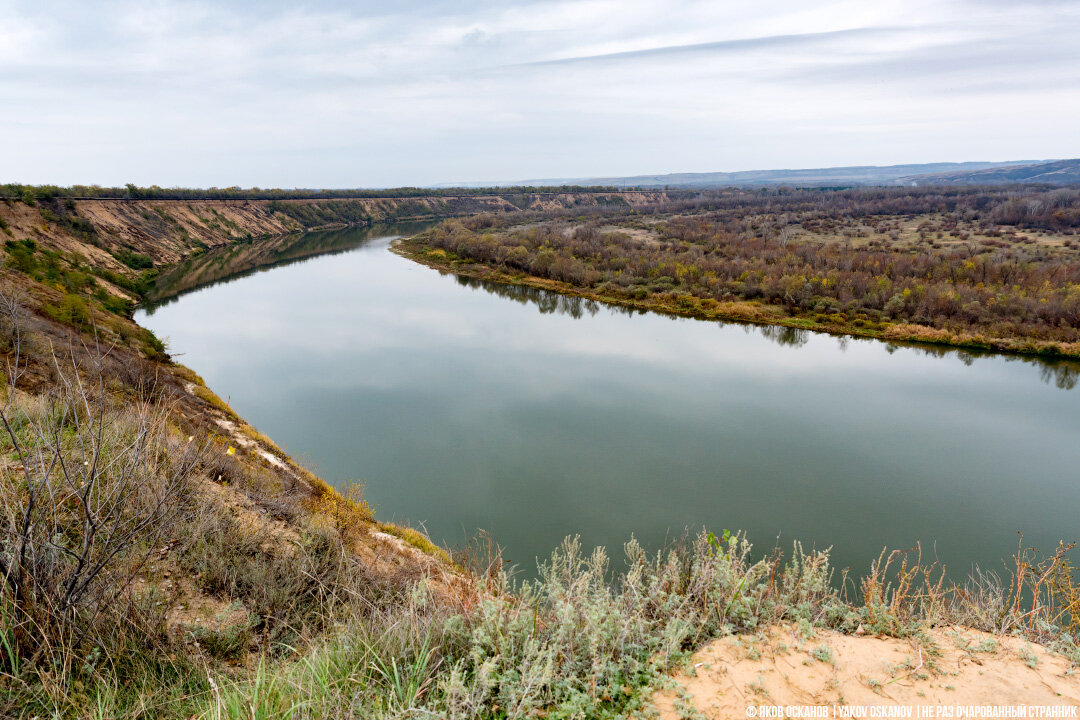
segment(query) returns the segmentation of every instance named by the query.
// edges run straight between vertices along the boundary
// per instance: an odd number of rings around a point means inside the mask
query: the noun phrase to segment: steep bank
[[[172,264],[193,251],[221,246],[239,240],[275,236],[311,228],[417,219],[431,219],[473,214],[606,207],[637,208],[664,201],[669,195],[662,191],[524,193],[456,196],[452,195],[310,199],[173,200],[169,199],[78,199],[56,196],[28,203],[12,199],[0,200],[0,229],[11,239],[32,238],[46,248],[80,252],[90,264],[124,273],[126,265],[112,254],[123,251],[146,255],[158,266]]]
[[[243,665],[262,655],[282,657],[332,627],[336,616],[359,602],[378,605],[421,578],[451,607],[472,596],[471,584],[421,532],[376,521],[357,487],[340,493],[296,462],[233,411],[193,371],[170,360],[163,343],[131,320],[130,311],[168,260],[202,253],[202,247],[236,242],[239,231],[275,233],[299,224],[261,209],[204,204],[170,212],[133,203],[39,204],[0,201],[0,231],[6,242],[6,261],[0,272],[0,351],[5,365],[0,432],[0,716],[51,715],[82,716],[79,673],[94,675],[100,662],[104,678],[134,678],[134,701],[143,702],[172,677],[205,677],[207,669]],[[198,217],[218,219],[195,227]]]
[[[353,250],[367,238],[383,233],[388,234],[413,234],[430,227],[433,221],[405,221],[388,224],[377,224],[358,227],[354,226],[309,232],[295,233],[253,241],[241,241],[206,252],[189,255],[181,261],[162,270],[146,293],[145,307],[168,301],[176,296],[202,287],[320,255],[330,255]]]
[[[49,392],[57,379],[44,350],[76,345],[77,364],[92,359],[90,348],[106,348],[108,369],[132,376],[119,379],[133,397],[153,384],[155,401],[168,403],[172,420],[182,433],[207,432],[216,442],[233,448],[229,461],[249,462],[276,477],[276,481],[316,498],[333,491],[234,413],[195,373],[171,361],[161,341],[129,319],[134,303],[151,295],[169,295],[196,284],[269,262],[268,258],[324,253],[333,248],[296,248],[297,233],[313,226],[363,224],[400,215],[515,208],[510,199],[501,196],[372,198],[317,200],[136,200],[48,198],[36,201],[0,200],[0,238],[5,239],[6,261],[1,272],[5,297],[18,304],[21,329],[34,338],[35,355],[23,347],[17,390],[27,389],[36,394]],[[621,194],[598,196],[587,194],[535,194],[525,204],[536,207],[571,206],[610,202]],[[208,269],[197,262],[208,248],[236,247],[234,261],[221,268],[220,258]],[[385,527],[430,550],[430,543],[411,530]],[[624,202],[637,203],[643,198],[628,193]],[[9,360],[15,349],[8,344]]]

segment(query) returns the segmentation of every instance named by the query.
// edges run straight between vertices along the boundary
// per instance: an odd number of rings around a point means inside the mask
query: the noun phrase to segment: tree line
[[[432,197],[451,197],[517,194],[525,193],[536,194],[629,192],[625,189],[606,186],[589,187],[573,185],[531,187],[521,186],[471,188],[443,188],[405,187],[378,189],[363,188],[345,189],[276,189],[228,187],[224,188],[164,188],[156,186],[144,187],[128,184],[123,187],[106,187],[95,185],[77,185],[65,187],[50,185],[29,185],[10,183],[0,185],[0,198],[33,204],[39,201],[57,198],[147,200],[309,200],[332,199]]]

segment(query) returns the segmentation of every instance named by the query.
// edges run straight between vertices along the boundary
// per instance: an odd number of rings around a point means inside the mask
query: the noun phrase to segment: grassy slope
[[[329,625],[345,594],[356,593],[371,602],[372,588],[393,588],[419,573],[433,574],[441,588],[457,583],[445,553],[413,529],[376,522],[359,492],[341,494],[301,466],[241,418],[192,371],[170,361],[161,342],[129,318],[130,302],[145,286],[150,254],[163,258],[199,251],[206,241],[176,229],[157,246],[132,247],[130,239],[153,240],[147,225],[94,225],[80,235],[77,212],[59,220],[44,207],[0,202],[3,237],[10,238],[7,267],[0,269],[0,341],[7,371],[3,413],[13,431],[0,435],[0,672],[0,713],[81,715],[88,700],[86,680],[99,674],[118,715],[137,714],[150,695],[181,693],[210,667],[267,653],[280,659],[286,644],[304,646]],[[61,562],[32,584],[13,582],[11,548],[26,545],[46,554],[58,531],[70,548],[87,547],[90,562]],[[73,577],[87,580],[87,595],[64,611],[60,590]],[[88,494],[76,507],[31,500],[35,497],[61,498],[75,489]],[[151,512],[137,489],[168,498]],[[101,458],[101,468],[130,468],[119,475],[75,459]],[[92,578],[80,575],[99,560],[103,565]],[[128,538],[123,548],[107,545],[115,536]],[[144,527],[134,519],[149,515],[155,521]],[[107,515],[82,517],[82,507]],[[198,449],[191,463],[179,460]],[[90,677],[78,669],[89,661]],[[275,229],[264,217],[260,229]],[[97,535],[84,528],[101,525]]]

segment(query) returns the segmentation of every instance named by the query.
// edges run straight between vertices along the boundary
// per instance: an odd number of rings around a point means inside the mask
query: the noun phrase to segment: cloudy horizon
[[[0,2],[0,182],[165,186],[368,187],[853,165],[1080,157],[1075,118],[1080,111],[1080,4],[1056,0],[850,1],[803,3],[775,0],[749,5],[694,0],[549,2],[542,0],[387,3],[177,2]]]

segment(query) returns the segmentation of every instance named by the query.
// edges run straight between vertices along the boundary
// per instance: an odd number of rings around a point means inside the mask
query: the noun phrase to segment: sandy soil
[[[938,629],[928,632],[928,642],[850,635],[818,630],[806,638],[793,626],[782,626],[760,636],[736,636],[714,641],[695,654],[689,669],[675,676],[675,687],[658,694],[654,699],[662,719],[767,717],[760,706],[846,706],[851,717],[869,717],[873,714],[859,714],[858,706],[914,708],[911,717],[937,717],[971,717],[956,706],[995,705],[1059,706],[1066,717],[1080,706],[1080,669],[1064,658],[1022,640],[960,628]],[[794,717],[799,713],[783,709],[774,717]],[[828,717],[843,717],[843,711],[830,708]],[[927,712],[926,707],[944,708],[948,709]]]

